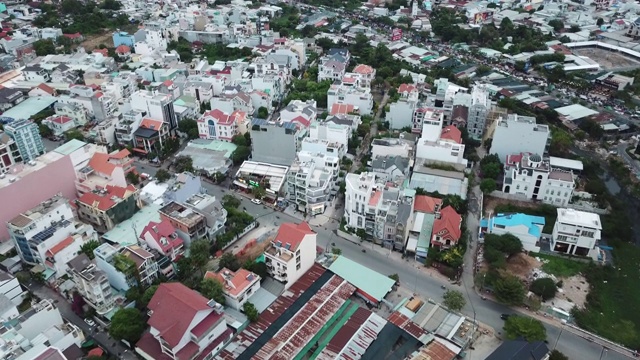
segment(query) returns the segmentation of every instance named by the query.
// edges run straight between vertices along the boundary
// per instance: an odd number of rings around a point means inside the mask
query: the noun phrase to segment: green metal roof
[[[330,271],[341,277],[362,291],[379,301],[381,300],[391,291],[395,281],[387,276],[379,273],[349,259],[343,256],[339,256],[331,265],[329,268]]]
[[[55,97],[47,96],[40,96],[36,97],[32,97],[28,98],[22,102],[6,111],[3,115],[4,117],[8,117],[16,119],[28,119],[57,102],[59,100]]]
[[[54,151],[62,155],[68,155],[81,148],[88,144],[84,142],[76,139],[73,139],[56,148]]]
[[[144,207],[137,212],[129,219],[122,222],[103,235],[103,239],[113,243],[117,243],[124,246],[137,244],[139,235],[150,221],[158,222],[162,221],[159,212],[161,207],[155,204],[151,204]]]

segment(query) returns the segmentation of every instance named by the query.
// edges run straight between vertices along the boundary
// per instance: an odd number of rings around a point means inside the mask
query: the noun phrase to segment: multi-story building
[[[86,254],[82,253],[70,261],[69,264],[75,285],[77,290],[83,298],[91,307],[95,309],[98,315],[105,315],[115,307],[115,297],[106,274],[102,271],[90,260]]]
[[[299,224],[289,223],[281,224],[276,236],[272,239],[264,254],[268,272],[274,279],[285,284],[285,289],[287,289],[292,285],[307,271],[313,266],[316,256],[316,234],[305,221]]]
[[[419,106],[419,91],[417,87],[411,84],[401,84],[398,89],[398,93],[400,94],[400,99],[396,102],[389,104],[389,110],[386,114],[386,119],[389,123],[390,129],[400,129],[408,127],[413,127],[413,121],[414,111],[421,106]]]
[[[96,190],[82,194],[76,202],[79,220],[80,219],[90,224],[98,231],[102,233],[106,232],[114,228],[117,224],[130,218],[137,210],[139,206],[138,199],[139,191],[134,185],[130,185],[123,187],[107,185],[105,189]]]
[[[433,226],[432,231],[431,246],[441,249],[449,249],[457,244],[462,234],[461,228],[462,222],[462,217],[450,206],[446,206],[436,213],[436,217]]]
[[[126,178],[127,173],[135,170],[133,163],[133,159],[130,155],[129,151],[125,149],[108,153],[104,147],[96,147],[92,149],[84,149],[84,146],[74,153],[74,159],[78,158],[74,165],[76,169],[77,178],[75,184],[77,192],[80,196],[85,193],[97,190],[105,189],[109,186],[115,186],[125,188],[129,185]],[[91,156],[86,163],[86,155]]]
[[[138,129],[142,121],[144,112],[142,111],[137,111],[131,110],[121,114],[121,118],[115,126],[115,138],[117,143],[122,146],[130,146],[134,145],[135,137],[135,133]]]
[[[491,108],[491,103],[488,88],[484,85],[475,85],[471,92],[470,106],[468,107],[467,122],[467,131],[472,138],[476,140],[481,140],[483,136],[486,125],[487,115]]]
[[[326,140],[326,141],[335,142],[339,143],[346,147],[351,136],[351,127],[347,125],[331,123],[327,122],[315,122],[310,125],[309,130],[309,139]]]
[[[175,202],[171,202],[160,209],[161,220],[168,220],[176,230],[179,237],[185,241],[188,246],[192,241],[206,236],[208,232],[206,219],[205,216],[196,210],[188,206]]]
[[[441,117],[436,120],[427,122],[423,126],[422,135],[416,146],[416,162],[421,161],[427,164],[437,164],[452,167],[461,172],[467,165],[467,160],[463,158],[465,146],[462,142],[461,130],[452,125],[442,128],[442,119]]]
[[[150,221],[148,225],[143,229],[140,235],[140,239],[146,243],[149,248],[156,250],[173,261],[175,261],[184,254],[184,242],[178,235],[175,229],[168,220],[164,219],[159,222]]]
[[[304,138],[300,144],[299,152],[305,151],[307,152],[314,153],[323,154],[330,157],[336,157],[340,160],[346,154],[347,150],[347,145],[343,145],[342,143],[326,140],[315,139],[307,137],[308,138]]]
[[[223,289],[225,300],[225,305],[230,307],[236,310],[241,311],[244,305],[252,295],[256,293],[260,288],[261,277],[256,274],[241,267],[238,271],[234,272],[226,268],[224,268],[217,272],[209,271],[205,274],[205,279],[213,279],[218,281],[223,285]]]
[[[507,156],[520,153],[528,153],[546,155],[551,139],[549,126],[537,124],[535,117],[521,116],[514,114],[509,114],[506,119],[502,118],[498,119],[489,153],[492,154],[497,154],[501,162],[506,161]]]
[[[363,64],[359,64],[354,67],[352,74],[357,75],[358,81],[359,79],[360,86],[366,87],[370,87],[372,82],[376,76],[376,69],[368,65]]]
[[[297,123],[306,128],[316,121],[317,115],[317,104],[315,100],[302,101],[300,100],[292,100],[287,106],[280,111],[280,121],[287,123]]]
[[[144,118],[141,122],[138,128],[134,133],[134,146],[133,151],[146,155],[150,154],[159,154],[163,147],[170,133],[170,128],[169,124],[160,120],[149,118]]]
[[[556,206],[565,206],[570,202],[575,186],[575,182],[573,172],[559,169],[554,169],[550,164],[549,159],[543,159],[539,154],[521,153],[520,154],[507,156],[505,165],[504,176],[502,191],[508,194],[516,194],[521,195],[530,200],[539,201]]]
[[[343,78],[350,60],[350,54],[347,49],[333,48],[326,52],[328,53],[319,60],[318,82],[325,80],[332,80],[330,81],[340,80]]]
[[[0,131],[0,173],[6,173],[10,167],[22,161],[22,156],[21,158],[20,152],[16,143],[11,137],[2,131]]]
[[[174,110],[173,97],[171,94],[165,94],[157,92],[152,92],[144,90],[140,90],[131,94],[131,106],[133,110],[143,111],[147,113],[146,117],[159,120],[167,124],[169,132],[177,128],[177,118]]]
[[[119,291],[127,291],[130,287],[135,286],[145,287],[151,285],[158,277],[158,265],[154,257],[154,255],[137,245],[133,245],[124,247],[116,246],[107,243],[103,243],[94,250],[96,266],[106,274],[112,287]],[[135,270],[130,266],[135,266]]]
[[[21,156],[22,160],[26,162],[32,160],[41,155],[45,152],[45,147],[39,132],[38,125],[29,120],[16,120],[4,126],[5,133],[12,138],[16,145]]]
[[[353,84],[350,82],[343,82],[341,84],[332,84],[327,93],[327,106],[330,110],[335,104],[348,104],[354,106],[354,111],[361,115],[372,115],[373,105],[373,96],[370,88],[357,86],[357,82]]]
[[[19,306],[27,295],[27,291],[23,290],[23,289],[18,280],[15,276],[0,269],[0,297],[4,297],[10,301],[15,306]],[[0,318],[3,322],[10,320],[2,316],[7,316],[1,312],[5,309],[0,309]],[[18,316],[17,311],[12,314]]]
[[[206,236],[208,239],[213,240],[220,234],[224,233],[227,219],[227,211],[222,206],[221,202],[214,196],[209,195],[205,193],[197,193],[192,195],[183,202],[184,205],[191,208],[200,214],[205,218],[207,231]]]
[[[301,123],[283,122],[269,122],[259,119],[253,119],[251,130],[252,161],[268,163],[279,165],[288,166],[294,161],[299,150],[301,141],[305,138],[308,132],[307,128],[298,126]]]
[[[490,234],[500,235],[509,234],[516,236],[521,242],[525,251],[536,252],[540,252],[540,242],[542,233],[545,223],[545,218],[540,216],[533,216],[521,213],[511,213],[509,214],[498,214],[487,219],[483,219],[480,226],[483,232]]]
[[[287,176],[287,191],[289,200],[296,205],[298,210],[311,215],[322,214],[330,203],[331,198],[336,194],[335,186],[338,178],[339,166],[339,157],[335,156],[331,156],[321,153],[314,153],[302,151],[298,155],[298,159],[292,163]]]
[[[412,124],[412,132],[414,133],[421,134],[425,125],[433,127],[434,126],[439,126],[441,129],[444,122],[444,110],[428,107],[421,107],[416,109],[413,113]]]
[[[601,237],[602,223],[598,214],[564,208],[559,208],[557,211],[557,218],[553,230],[551,244],[551,250],[560,253],[597,258],[598,251],[597,248]]]
[[[210,139],[230,142],[234,136],[244,134],[247,130],[248,117],[244,111],[237,110],[229,114],[217,109],[205,112],[197,121],[199,136],[203,139]]]
[[[180,283],[161,283],[147,306],[149,317],[147,322],[150,328],[136,344],[136,352],[146,359],[212,359],[230,339],[233,333],[227,326],[222,306]]]
[[[354,229],[363,229],[365,226],[365,214],[373,192],[376,185],[376,178],[374,174],[363,173],[361,174],[354,174],[350,173],[346,175],[345,182],[346,187],[345,198],[345,208],[344,215],[347,226]]]
[[[74,213],[67,199],[58,194],[37,206],[16,216],[7,223],[9,233],[21,259],[26,263],[34,265],[39,264],[44,265],[48,257],[47,252],[80,230],[89,231],[83,228],[79,229],[79,224],[74,221]],[[81,236],[77,241],[84,241]],[[61,276],[65,274],[57,274]]]

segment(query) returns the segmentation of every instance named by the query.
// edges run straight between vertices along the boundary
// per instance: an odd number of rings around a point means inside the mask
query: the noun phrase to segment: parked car
[[[257,205],[259,205],[263,203],[258,199],[252,199],[251,202]]]
[[[87,324],[91,327],[95,326],[96,324],[92,319],[86,318],[84,320],[86,324]]]
[[[500,316],[502,320],[506,320],[512,315],[510,314],[501,314],[501,316]]]

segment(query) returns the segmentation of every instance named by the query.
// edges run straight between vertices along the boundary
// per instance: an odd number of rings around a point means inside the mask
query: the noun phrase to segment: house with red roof
[[[313,266],[316,256],[316,251],[317,235],[305,221],[299,224],[289,223],[282,223],[277,233],[271,240],[269,245],[264,254],[268,272],[273,277],[278,281],[285,284],[285,289],[287,289],[292,285],[307,271]]]
[[[155,153],[159,152],[163,148],[164,144],[169,136],[169,124],[157,119],[148,118],[144,118],[141,122],[138,128],[134,133],[134,146],[133,151],[143,154]]]
[[[372,82],[376,76],[376,72],[375,68],[365,64],[356,65],[352,72],[345,74],[345,77],[350,76],[348,77],[353,77],[358,79],[359,86],[370,87]]]
[[[455,246],[458,242],[462,234],[461,229],[462,217],[451,206],[447,206],[436,214],[436,218],[434,222],[432,230],[431,245],[433,247],[437,247],[441,249],[447,249]]]
[[[244,134],[247,128],[247,124],[249,120],[246,112],[240,110],[236,110],[231,113],[227,113],[219,109],[214,109],[210,111],[207,111],[197,120],[199,135],[201,139],[212,139],[230,142],[234,136]]]
[[[76,201],[78,215],[79,219],[91,225],[99,232],[104,233],[114,228],[117,224],[130,218],[138,210],[139,204],[139,190],[133,185],[129,185],[125,187],[108,185],[104,188],[82,194]]]
[[[212,279],[218,281],[223,285],[223,289],[225,300],[225,305],[239,311],[252,295],[256,293],[260,288],[261,277],[254,273],[241,267],[238,271],[234,272],[226,268],[224,268],[217,272],[209,271],[208,270],[204,277],[206,279]]]
[[[416,163],[424,164],[428,165],[434,163],[445,166],[449,166],[460,172],[465,169],[468,161],[464,157],[464,152],[465,146],[462,142],[461,131],[456,127],[452,125],[443,127],[444,114],[439,110],[432,108],[425,108],[421,126],[421,136],[416,146]]]
[[[44,83],[42,83],[32,89],[28,94],[29,97],[46,96],[56,96],[57,93],[55,89],[51,87]]]
[[[443,200],[438,198],[431,197],[426,195],[416,195],[414,202],[414,212],[420,212],[429,214],[433,214],[440,210]]]
[[[74,233],[59,241],[45,251],[44,265],[48,268],[56,271],[56,279],[66,274],[67,274],[69,261],[76,257],[83,245],[87,242],[93,240],[98,241],[98,235],[91,226],[87,225],[78,226],[78,230]]]
[[[292,100],[280,113],[280,120],[285,123],[295,123],[300,128],[308,128],[310,124],[316,121],[317,115],[317,104],[315,100],[302,101],[300,100]]]
[[[54,115],[42,120],[42,124],[48,127],[52,131],[54,136],[60,136],[76,127],[76,123],[73,118],[63,115]]]
[[[145,332],[136,345],[136,352],[145,359],[162,360],[212,359],[231,338],[232,332],[227,326],[222,306],[180,283],[161,283],[148,305],[149,320],[147,322],[150,328],[148,332]]]
[[[103,189],[110,185],[122,187],[127,187],[128,183],[126,178],[126,174],[135,170],[132,159],[128,150],[124,149],[119,151],[114,151],[110,153],[100,152],[95,152],[86,166],[77,171],[76,189],[79,195],[99,189]]]
[[[152,249],[154,249],[166,256],[171,260],[175,262],[184,254],[184,242],[178,235],[175,228],[168,219],[163,219],[159,222],[150,221],[141,232],[140,239],[145,242]]]
[[[131,54],[131,48],[128,46],[123,44],[116,47],[115,51],[118,56],[123,57],[129,57]]]

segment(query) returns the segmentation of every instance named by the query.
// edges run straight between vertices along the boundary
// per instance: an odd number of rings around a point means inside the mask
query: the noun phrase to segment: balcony
[[[272,245],[266,250],[266,254],[270,255],[276,259],[281,261],[285,263],[289,262],[293,257],[294,256],[287,251],[280,247],[279,247]]]

